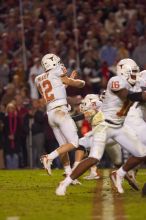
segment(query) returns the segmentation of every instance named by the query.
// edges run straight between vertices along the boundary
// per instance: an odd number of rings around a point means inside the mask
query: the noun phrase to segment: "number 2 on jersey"
[[[44,80],[42,83],[42,85],[38,87],[39,91],[44,98],[46,102],[46,103],[54,100],[54,98],[55,98],[53,93],[51,93],[52,91],[52,86],[49,80]],[[42,86],[42,90],[41,88]]]

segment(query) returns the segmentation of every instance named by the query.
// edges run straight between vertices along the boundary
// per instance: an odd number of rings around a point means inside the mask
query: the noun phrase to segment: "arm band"
[[[139,92],[135,93],[129,93],[127,96],[127,97],[129,100],[135,102],[133,101],[137,101],[142,102],[143,100],[142,96],[142,92]]]
[[[85,118],[84,114],[78,114],[80,115],[76,115],[72,116],[72,119],[75,121],[79,121],[84,119]]]

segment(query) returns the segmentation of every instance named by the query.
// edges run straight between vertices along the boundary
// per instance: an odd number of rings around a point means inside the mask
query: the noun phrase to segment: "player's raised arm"
[[[126,100],[127,99],[133,102],[137,102],[135,101],[142,102],[146,102],[146,91],[134,92],[131,91],[125,88],[121,89],[118,91],[113,92],[122,100]]]
[[[122,100],[126,100],[127,99],[133,102],[137,102],[135,101],[142,102],[146,102],[146,91],[134,92],[127,90],[129,89],[124,88],[122,89],[121,89],[118,91],[113,92]]]
[[[70,78],[65,75],[66,76],[62,76],[61,78],[63,83],[66,85],[78,88],[81,88],[85,86],[85,81],[78,79],[76,79]]]

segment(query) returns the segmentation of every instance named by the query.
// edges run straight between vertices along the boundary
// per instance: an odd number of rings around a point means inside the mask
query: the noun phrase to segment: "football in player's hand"
[[[142,197],[146,197],[146,183],[145,183],[142,188]]]

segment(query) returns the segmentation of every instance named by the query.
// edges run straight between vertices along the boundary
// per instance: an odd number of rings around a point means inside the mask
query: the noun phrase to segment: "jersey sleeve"
[[[41,87],[38,81],[38,77],[35,77],[35,81],[34,81],[37,88],[42,97],[43,97],[43,92]]]
[[[117,91],[122,90],[120,89],[126,88],[126,83],[121,77],[117,76],[116,77],[112,77],[109,81],[108,86],[110,90],[114,92]]]
[[[146,80],[143,80],[143,78],[140,82],[140,87],[142,88],[146,88]]]

